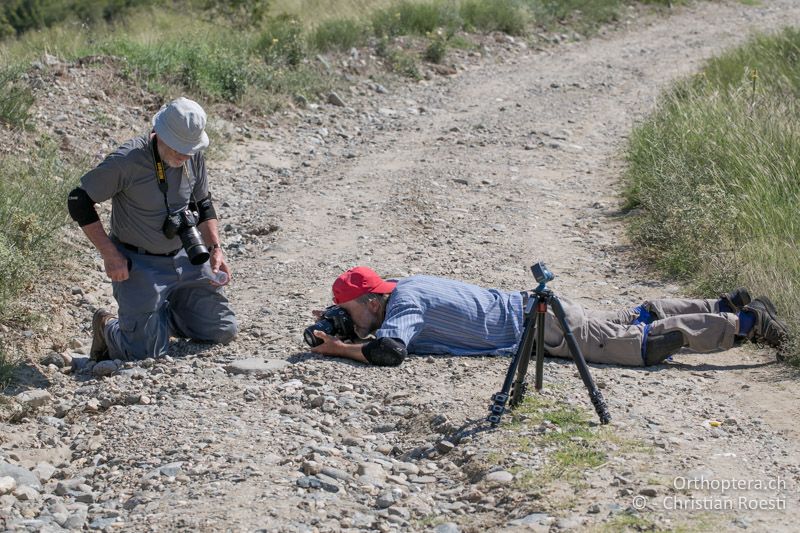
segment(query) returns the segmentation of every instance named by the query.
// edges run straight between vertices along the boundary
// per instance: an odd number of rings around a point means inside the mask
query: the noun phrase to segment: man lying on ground
[[[356,343],[349,343],[319,330],[312,332],[322,342],[311,350],[316,353],[343,357],[380,366],[395,366],[401,364],[407,354],[506,355],[515,353],[524,328],[524,308],[528,294],[490,289],[446,278],[418,275],[398,280],[385,280],[369,268],[361,266],[350,269],[338,277],[333,284],[333,301],[350,315],[357,335],[363,339],[373,333],[375,338]],[[775,308],[767,297],[751,300],[747,289],[739,288],[716,299],[663,299],[646,302],[637,307],[614,312],[589,311],[565,298],[560,298],[566,317],[585,359],[590,362],[637,366],[656,365],[683,348],[702,353],[728,349],[747,339],[777,348],[779,361],[788,338],[787,327],[776,316]],[[545,349],[549,356],[571,357],[564,334],[549,308],[545,323]]]

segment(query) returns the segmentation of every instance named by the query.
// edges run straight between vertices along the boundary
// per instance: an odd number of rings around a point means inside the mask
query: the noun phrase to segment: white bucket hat
[[[204,130],[206,123],[206,114],[200,105],[189,99],[180,97],[165,105],[155,114],[152,120],[154,132],[168,146],[181,154],[188,155],[193,155],[199,151],[205,149],[209,144],[209,139]]]

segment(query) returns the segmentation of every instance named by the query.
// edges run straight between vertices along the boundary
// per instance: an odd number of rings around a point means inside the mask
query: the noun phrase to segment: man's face
[[[170,167],[177,168],[181,167],[185,162],[191,158],[191,156],[179,153],[171,148],[159,139],[158,144],[159,154],[163,162]]]
[[[364,338],[381,327],[382,318],[380,313],[381,307],[380,300],[370,300],[365,303],[356,300],[352,300],[339,305],[348,312],[353,320],[356,334],[362,338]]]

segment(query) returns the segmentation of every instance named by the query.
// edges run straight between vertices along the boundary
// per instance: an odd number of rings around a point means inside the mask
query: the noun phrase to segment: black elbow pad
[[[399,339],[391,338],[378,338],[367,343],[362,347],[362,352],[369,363],[376,366],[397,366],[401,364],[407,354],[407,350],[404,342]]]
[[[86,191],[79,187],[77,187],[70,192],[68,196],[68,210],[71,218],[77,222],[81,227],[99,221],[99,217],[94,206],[95,202],[91,199]]]
[[[190,204],[190,208],[198,213],[198,223],[213,219],[217,219],[217,215],[213,204],[210,192],[207,197],[195,203]]]

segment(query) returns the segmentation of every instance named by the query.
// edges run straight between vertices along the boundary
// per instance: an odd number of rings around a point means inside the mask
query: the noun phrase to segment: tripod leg
[[[611,418],[602,395],[592,379],[590,372],[582,353],[577,343],[566,319],[563,308],[560,301],[555,295],[551,295],[550,300],[553,310],[564,332],[567,343],[582,380],[589,391],[589,395],[602,424],[607,424]]]
[[[525,381],[532,352],[534,338],[532,325],[534,322],[532,315],[527,321],[525,331],[522,339],[520,343],[521,356],[515,379],[511,391],[510,405],[514,407],[520,404],[524,397],[527,387],[527,385]]]
[[[515,376],[519,368],[520,363],[524,361],[523,366],[527,369],[528,363],[530,356],[530,346],[533,337],[532,328],[533,320],[531,315],[532,305],[532,300],[526,305],[523,335],[516,352],[510,364],[501,390],[492,396],[492,403],[489,408],[490,414],[487,419],[493,426],[499,425],[500,420],[506,409],[506,405],[512,395],[510,393]],[[513,389],[516,391],[522,389],[520,384]]]
[[[537,391],[541,391],[543,384],[544,343],[545,322],[547,306],[547,299],[540,299],[537,306],[537,328],[536,351],[536,363],[535,388]]]

